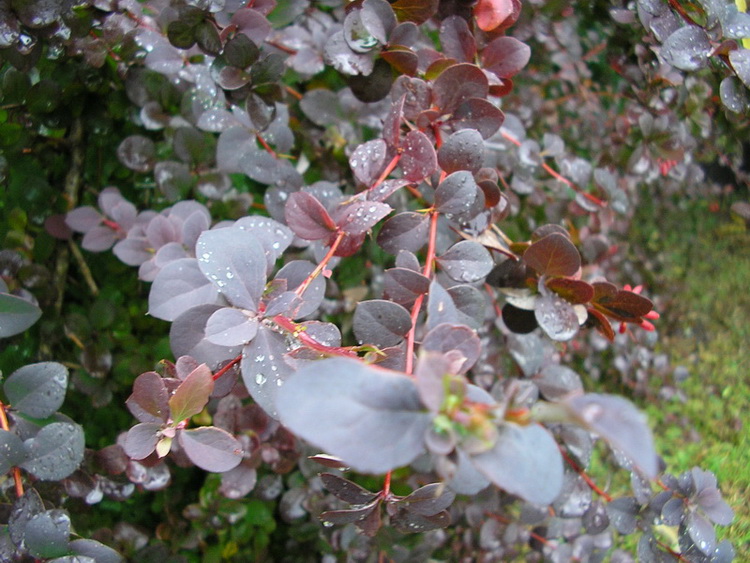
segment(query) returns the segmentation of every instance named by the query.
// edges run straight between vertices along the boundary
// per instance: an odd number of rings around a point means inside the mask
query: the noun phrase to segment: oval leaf
[[[21,466],[41,480],[50,481],[60,480],[72,474],[79,466],[83,458],[84,450],[84,435],[83,430],[78,424],[58,422],[45,426],[34,438],[24,441],[27,459]]]
[[[424,436],[432,415],[424,411],[412,379],[400,373],[370,367],[357,360],[342,358],[332,358],[311,363],[299,370],[279,391],[277,404],[280,421],[294,433],[327,452],[342,459],[355,470],[367,473],[382,473],[408,464],[424,451]],[[314,405],[314,408],[301,408],[301,405]]]
[[[25,366],[13,372],[4,384],[4,390],[11,404],[21,412],[29,416],[40,419],[49,417],[59,409],[64,401],[68,380],[68,371],[66,367],[56,362],[43,362]]]
[[[225,430],[216,427],[210,426],[180,431],[177,438],[185,453],[195,465],[207,471],[220,473],[234,469],[243,459],[243,449],[241,443]]]
[[[382,300],[369,300],[358,304],[353,317],[353,330],[355,335],[360,343],[372,344],[379,347],[396,346],[410,330],[412,325],[410,313],[403,307],[390,301]]]

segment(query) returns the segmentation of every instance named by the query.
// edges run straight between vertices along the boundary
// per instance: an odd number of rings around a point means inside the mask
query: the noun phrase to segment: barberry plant
[[[717,60],[721,100],[730,112],[746,112],[744,52],[736,41],[746,14],[710,4],[704,22],[677,3],[654,0],[611,10],[616,25],[627,26],[637,15],[663,45],[634,41],[636,61],[613,60],[612,90],[596,90],[575,26],[586,17],[540,3],[515,0],[417,1],[161,2],[68,4],[50,2],[15,5],[3,11],[3,95],[15,95],[14,117],[52,139],[55,120],[81,162],[85,157],[70,123],[55,114],[62,87],[42,73],[63,58],[119,81],[130,104],[122,115],[130,133],[112,151],[119,164],[101,185],[84,184],[80,172],[66,175],[66,214],[47,221],[46,232],[68,242],[85,282],[96,294],[97,281],[71,232],[83,233],[80,245],[88,252],[108,252],[138,273],[121,268],[118,277],[137,279],[149,316],[167,322],[172,360],[130,379],[122,399],[136,421],[110,442],[84,449],[84,429],[59,413],[69,376],[63,365],[47,361],[18,369],[4,383],[2,469],[14,479],[16,495],[3,528],[3,556],[64,560],[120,560],[116,553],[95,540],[70,539],[70,517],[61,509],[48,509],[30,483],[57,481],[68,496],[93,506],[105,499],[127,502],[142,491],[164,490],[192,465],[208,473],[199,498],[182,512],[193,524],[157,541],[129,531],[110,532],[124,553],[137,559],[157,549],[210,556],[215,531],[224,558],[304,553],[306,543],[328,558],[348,551],[351,560],[588,560],[633,560],[615,541],[636,532],[639,561],[732,561],[733,545],[717,539],[713,524],[728,525],[733,517],[711,473],[696,468],[676,478],[665,471],[644,416],[625,397],[584,391],[584,379],[566,364],[574,352],[591,358],[621,333],[653,332],[659,314],[625,267],[620,270],[612,238],[622,231],[643,187],[659,183],[688,192],[702,180],[694,157],[699,145],[681,115],[689,110],[690,85],[679,71],[696,71]],[[0,338],[28,330],[42,312],[16,277],[17,269],[2,271]],[[90,375],[76,382],[100,406],[119,399],[92,380],[105,380],[114,360],[95,347],[96,330],[88,330],[81,364]],[[630,492],[617,497],[589,475],[595,459],[604,456],[630,477]],[[273,502],[289,533],[282,537],[260,517]],[[616,33],[614,22],[597,22],[585,42]],[[548,62],[534,62],[534,53],[551,54],[560,75],[550,79]],[[591,95],[575,104],[571,84],[583,85]],[[75,207],[84,187],[97,203]],[[537,122],[553,110],[561,113],[547,124]]]

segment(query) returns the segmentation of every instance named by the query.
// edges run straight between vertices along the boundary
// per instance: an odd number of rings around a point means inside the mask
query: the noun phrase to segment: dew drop
[[[265,384],[267,380],[266,376],[262,373],[258,373],[257,375],[256,373],[255,380],[256,384],[261,385]]]

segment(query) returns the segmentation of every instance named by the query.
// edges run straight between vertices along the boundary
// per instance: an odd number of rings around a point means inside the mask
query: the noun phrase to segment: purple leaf
[[[538,297],[535,304],[534,313],[535,318],[538,324],[547,335],[552,339],[556,341],[567,341],[573,338],[577,334],[579,327],[578,317],[572,305],[554,294],[542,295]]]
[[[658,474],[658,464],[651,434],[644,415],[631,403],[625,399],[617,396],[596,394],[592,393],[570,398],[564,401],[571,413],[583,427],[597,434],[628,457],[645,476],[652,479]]]
[[[360,145],[355,149],[349,159],[350,166],[357,180],[368,187],[374,184],[375,181],[384,170],[387,162],[388,150],[386,143],[383,139],[376,139]]]
[[[288,350],[284,336],[262,325],[251,343],[244,348],[242,353],[241,372],[243,380],[248,391],[258,405],[271,417],[277,418],[276,409],[276,395],[284,384],[286,379],[292,373],[292,369],[284,360],[284,355]]]
[[[563,462],[557,444],[549,432],[541,426],[534,424],[527,426],[521,426],[507,422],[500,427],[497,442],[491,450],[472,457],[472,461],[476,468],[500,488],[529,502],[546,505],[552,503],[561,491],[563,480]]]
[[[369,201],[355,200],[344,206],[340,206],[337,208],[333,218],[336,223],[341,230],[352,236],[363,235],[372,229],[375,225],[392,211],[392,208],[387,204],[374,201]]]
[[[427,325],[427,329],[431,330],[440,324],[444,323],[459,324],[458,311],[448,291],[434,279],[430,285],[428,297],[427,314],[428,314]]]
[[[480,190],[472,174],[467,171],[457,171],[446,177],[438,186],[435,192],[435,205],[437,210],[447,215],[464,215],[471,212],[475,202],[479,196]]]
[[[447,124],[450,130],[454,131],[466,129],[474,129],[478,131],[484,140],[493,136],[500,128],[504,121],[504,115],[502,111],[486,99],[480,98],[471,98],[461,103],[460,103],[453,113],[453,117]]]
[[[214,369],[221,363],[238,355],[242,351],[240,347],[229,347],[213,344],[206,340],[204,328],[209,317],[221,307],[208,304],[192,308],[185,312],[175,319],[170,329],[170,342],[173,354],[176,358],[187,354],[199,361],[204,362]]]
[[[386,180],[382,182],[376,187],[367,192],[367,199],[371,201],[376,201],[383,202],[401,188],[409,184],[410,182],[404,179],[392,179],[390,180]]]
[[[294,237],[293,232],[286,226],[272,219],[262,216],[254,215],[241,218],[235,223],[235,227],[244,230],[251,232],[258,240],[264,248],[267,260],[267,271],[271,272],[276,261],[290,245]]]
[[[448,293],[453,301],[456,310],[457,322],[468,326],[474,329],[478,329],[484,322],[487,313],[488,301],[486,294],[478,289],[470,285],[460,284],[452,287],[448,289]]]
[[[716,533],[714,527],[709,521],[699,514],[691,513],[686,516],[685,525],[688,535],[697,549],[705,555],[711,555],[716,547]]]
[[[178,441],[187,456],[196,466],[207,471],[220,473],[228,471],[239,465],[243,457],[243,451],[241,443],[229,433],[217,427],[208,426],[194,429],[183,430],[178,433]]]
[[[106,226],[97,225],[87,232],[86,233],[83,238],[81,244],[83,248],[91,252],[101,252],[109,249],[119,239],[119,233]]]
[[[350,47],[346,39],[343,31],[338,31],[332,35],[326,43],[324,49],[324,59],[326,63],[330,65],[343,74],[348,75],[354,75],[361,74],[366,76],[373,72],[375,58],[373,51],[362,53],[354,52]]]
[[[385,347],[394,346],[400,342],[411,329],[412,323],[410,313],[403,307],[393,302],[384,300],[371,300],[358,303],[353,318],[353,332],[360,343],[372,344],[379,347]]]
[[[404,268],[391,268],[384,272],[383,286],[384,294],[387,298],[405,307],[410,307],[420,295],[426,294],[429,289],[429,279],[418,272]]]
[[[208,401],[214,386],[214,382],[211,371],[205,364],[201,364],[187,376],[185,380],[180,384],[169,399],[169,404],[172,420],[177,423],[189,418],[200,413],[203,409]]]
[[[266,283],[266,256],[263,247],[253,235],[242,229],[234,228],[226,228],[203,232],[196,243],[196,254],[201,271],[232,305],[250,310],[255,312]]]
[[[706,66],[710,55],[713,49],[710,38],[703,28],[696,26],[684,26],[674,32],[664,41],[660,54],[667,63],[681,70],[688,71],[695,71]]]
[[[244,345],[251,341],[256,335],[258,328],[258,319],[254,317],[250,317],[244,310],[226,307],[218,310],[209,318],[205,328],[205,334],[206,340],[214,344],[226,346],[237,346]]]
[[[151,287],[149,295],[149,313],[157,318],[169,321],[173,321],[192,307],[207,304],[214,304],[220,301],[219,292],[217,288],[207,280],[200,268],[198,261],[192,258],[187,258],[170,263],[158,273]]]
[[[142,422],[148,422],[160,424],[167,422],[169,415],[169,393],[161,376],[152,371],[143,373],[136,378],[133,385],[133,392],[127,400],[126,405],[135,418]]]
[[[20,465],[25,459],[25,453],[22,440],[17,435],[7,430],[0,429],[0,451],[2,451],[2,456],[0,456],[0,471],[7,472],[14,466]]]
[[[399,165],[404,173],[404,177],[411,182],[419,182],[434,172],[437,167],[437,156],[432,142],[423,132],[414,130],[409,132],[405,137],[402,147],[402,153]]]
[[[377,240],[378,244],[387,252],[394,255],[403,250],[417,252],[426,244],[429,227],[429,216],[413,212],[402,212],[390,218],[385,222],[378,235]]]
[[[79,467],[84,455],[84,435],[83,428],[76,424],[65,422],[54,422],[42,428],[36,436],[25,441],[24,446],[26,453],[26,459],[20,466],[38,478],[45,481],[57,481],[69,476]]]
[[[13,407],[22,413],[32,417],[41,419],[49,417],[59,409],[64,400],[68,382],[68,369],[58,362],[42,362],[24,366],[13,372],[4,382],[3,389]]]
[[[452,134],[443,144],[440,148],[437,155],[439,164],[442,169],[449,174],[461,170],[465,170],[475,173],[479,171],[483,164],[484,160],[484,144],[481,134],[477,131],[473,129],[463,129]]]
[[[488,95],[489,87],[487,78],[480,68],[474,65],[466,63],[450,66],[438,76],[433,85],[433,101],[442,113],[452,113],[464,101],[471,98],[484,98]]]
[[[318,276],[310,283],[301,296],[301,300],[294,303],[292,309],[287,311],[290,318],[299,318],[311,315],[318,309],[324,297],[326,285],[325,279],[321,276]],[[292,292],[300,286],[316,268],[314,264],[308,261],[291,261],[281,268],[276,275],[275,280],[285,280],[287,291]],[[270,317],[270,312],[266,314]]]
[[[378,495],[346,479],[330,473],[322,473],[320,477],[326,489],[338,498],[350,504],[366,504],[375,499]]]
[[[328,523],[342,525],[352,523],[356,524],[370,517],[379,510],[380,502],[379,500],[363,506],[359,506],[355,508],[327,511],[321,513],[320,517],[324,524]]]
[[[423,80],[406,76],[400,76],[394,83],[391,92],[392,100],[397,101],[404,96],[404,117],[411,120],[416,119],[419,114],[430,107],[431,103],[431,90],[429,85]]]
[[[443,323],[430,330],[425,336],[422,342],[422,349],[447,354],[453,352],[459,352],[464,359],[457,373],[466,373],[478,360],[482,347],[479,338],[473,330],[466,326]]]
[[[242,463],[231,469],[223,473],[221,477],[221,484],[218,490],[226,497],[232,499],[239,499],[245,496],[253,490],[257,482],[257,470],[253,467]]]
[[[126,454],[132,459],[139,460],[144,459],[153,453],[160,438],[163,425],[158,423],[138,423],[128,431],[123,444],[123,448]]]
[[[495,39],[488,44],[482,51],[481,56],[484,68],[501,78],[509,78],[518,73],[528,63],[531,54],[531,50],[528,45],[510,36],[503,36]]]
[[[457,455],[456,464],[452,474],[446,484],[454,491],[459,494],[468,495],[474,495],[481,491],[490,485],[490,481],[481,473],[480,473],[472,462],[470,456],[464,452],[460,447],[455,450]]]
[[[285,207],[285,216],[287,224],[300,238],[307,240],[319,240],[328,238],[337,228],[335,223],[325,208],[316,197],[309,193],[301,191],[290,194]]]
[[[455,498],[455,493],[444,485],[444,483],[434,483],[423,486],[395,503],[400,506],[403,505],[408,511],[425,516],[433,516],[446,509],[452,504]]]
[[[117,155],[121,163],[129,169],[139,172],[149,172],[153,167],[155,158],[156,150],[155,144],[148,138],[138,135],[131,135],[123,140],[120,144],[117,150]]]
[[[547,364],[533,379],[543,396],[548,400],[557,400],[572,392],[583,392],[583,387],[580,377],[576,372],[569,368],[561,365],[553,364]]]
[[[311,363],[298,371],[280,390],[277,401],[278,412],[282,423],[297,435],[329,453],[342,459],[355,470],[367,473],[383,473],[409,463],[424,451],[424,435],[432,416],[424,411],[413,380],[400,373],[369,367],[359,361],[342,358],[333,358]]]
[[[460,62],[469,62],[474,60],[477,48],[475,39],[469,28],[466,20],[456,14],[442,20],[440,28],[440,41],[444,54],[449,58],[455,59]]]
[[[271,25],[264,15],[259,11],[249,8],[241,8],[234,13],[231,19],[231,23],[237,26],[237,31],[245,35],[257,45],[262,45],[268,35],[271,31]]]
[[[494,263],[490,254],[485,247],[478,243],[471,241],[465,240],[458,242],[436,260],[439,265],[451,279],[461,282],[475,282],[483,279],[494,268]]]
[[[101,223],[103,219],[102,215],[97,210],[90,206],[84,206],[72,210],[67,213],[65,217],[66,224],[73,230],[77,232],[85,233]]]

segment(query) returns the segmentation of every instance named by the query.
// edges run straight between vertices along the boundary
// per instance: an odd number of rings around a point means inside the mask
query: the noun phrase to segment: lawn
[[[683,209],[666,210],[643,206],[635,223],[630,238],[654,259],[649,268],[653,293],[667,296],[660,325],[659,349],[669,354],[674,365],[686,367],[690,375],[675,387],[681,392],[668,399],[640,401],[652,423],[660,452],[672,472],[678,473],[697,465],[715,473],[725,498],[735,511],[735,519],[731,527],[719,529],[719,537],[731,539],[735,546],[738,561],[750,561],[750,505],[746,502],[750,484],[750,456],[748,434],[750,423],[750,363],[747,352],[750,334],[750,235],[742,222],[728,215],[729,202],[723,202],[718,212],[709,210],[709,201],[683,203]],[[655,394],[664,382],[654,381]]]

